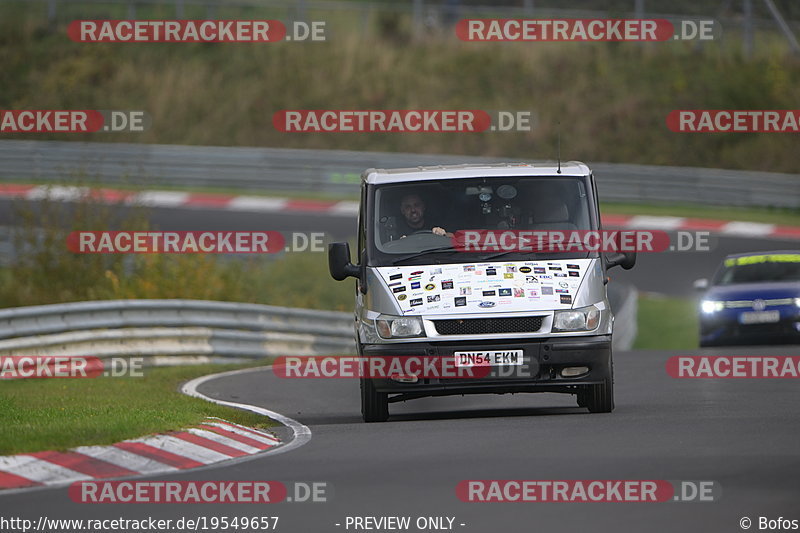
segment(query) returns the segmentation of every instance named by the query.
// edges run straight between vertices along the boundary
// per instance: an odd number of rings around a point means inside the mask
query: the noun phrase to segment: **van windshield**
[[[375,186],[370,249],[371,265],[418,263],[471,262],[497,255],[497,251],[466,252],[455,246],[453,236],[468,230],[489,231],[517,230],[522,231],[568,231],[598,229],[594,226],[585,177],[507,177],[451,179],[435,181],[419,181]],[[529,258],[534,254],[537,259],[589,257],[586,252],[547,254],[517,251],[503,254],[504,259]]]

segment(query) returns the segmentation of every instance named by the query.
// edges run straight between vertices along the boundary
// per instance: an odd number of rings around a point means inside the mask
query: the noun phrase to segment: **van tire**
[[[576,397],[578,407],[587,407],[587,393],[584,391],[581,391],[577,392]]]
[[[371,379],[360,378],[362,419],[367,423],[378,422],[385,422],[388,418],[388,394],[377,392]]]
[[[589,385],[586,390],[582,398],[580,392],[578,398],[579,406],[583,399],[590,413],[610,413],[614,410],[613,361],[609,356],[609,374],[602,384]]]

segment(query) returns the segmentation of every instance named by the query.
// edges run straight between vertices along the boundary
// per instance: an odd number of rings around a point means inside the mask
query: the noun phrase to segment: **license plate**
[[[488,351],[480,351],[454,352],[455,361],[456,367],[485,367],[508,366],[521,366],[523,363],[523,350],[492,350]]]
[[[774,311],[766,311],[744,312],[739,315],[739,320],[741,324],[752,324],[775,323],[780,321],[780,312],[776,310]]]

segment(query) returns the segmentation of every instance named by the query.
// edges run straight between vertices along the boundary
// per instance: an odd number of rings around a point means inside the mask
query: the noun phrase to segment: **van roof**
[[[367,169],[362,175],[362,180],[369,184],[382,184],[415,181],[440,180],[479,177],[488,178],[518,176],[586,176],[591,174],[591,170],[583,163],[578,161],[561,162],[561,174],[557,173],[558,167],[557,162],[526,163],[468,164],[425,166],[391,169]]]

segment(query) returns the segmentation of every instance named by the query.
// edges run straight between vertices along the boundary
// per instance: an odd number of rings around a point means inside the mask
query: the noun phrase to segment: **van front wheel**
[[[388,394],[377,392],[371,379],[360,378],[361,400],[361,408],[363,420],[368,423],[375,422],[385,422],[388,418]]]
[[[613,368],[613,360],[609,357],[609,368],[608,376],[601,384],[589,385],[583,393],[578,395],[578,404],[587,407],[590,413],[608,413],[613,411],[614,407]]]
[[[589,385],[583,397],[579,396],[578,401],[578,405],[584,404],[591,413],[607,413],[612,412],[614,408],[613,385],[613,381],[610,377],[604,383],[595,385]]]

